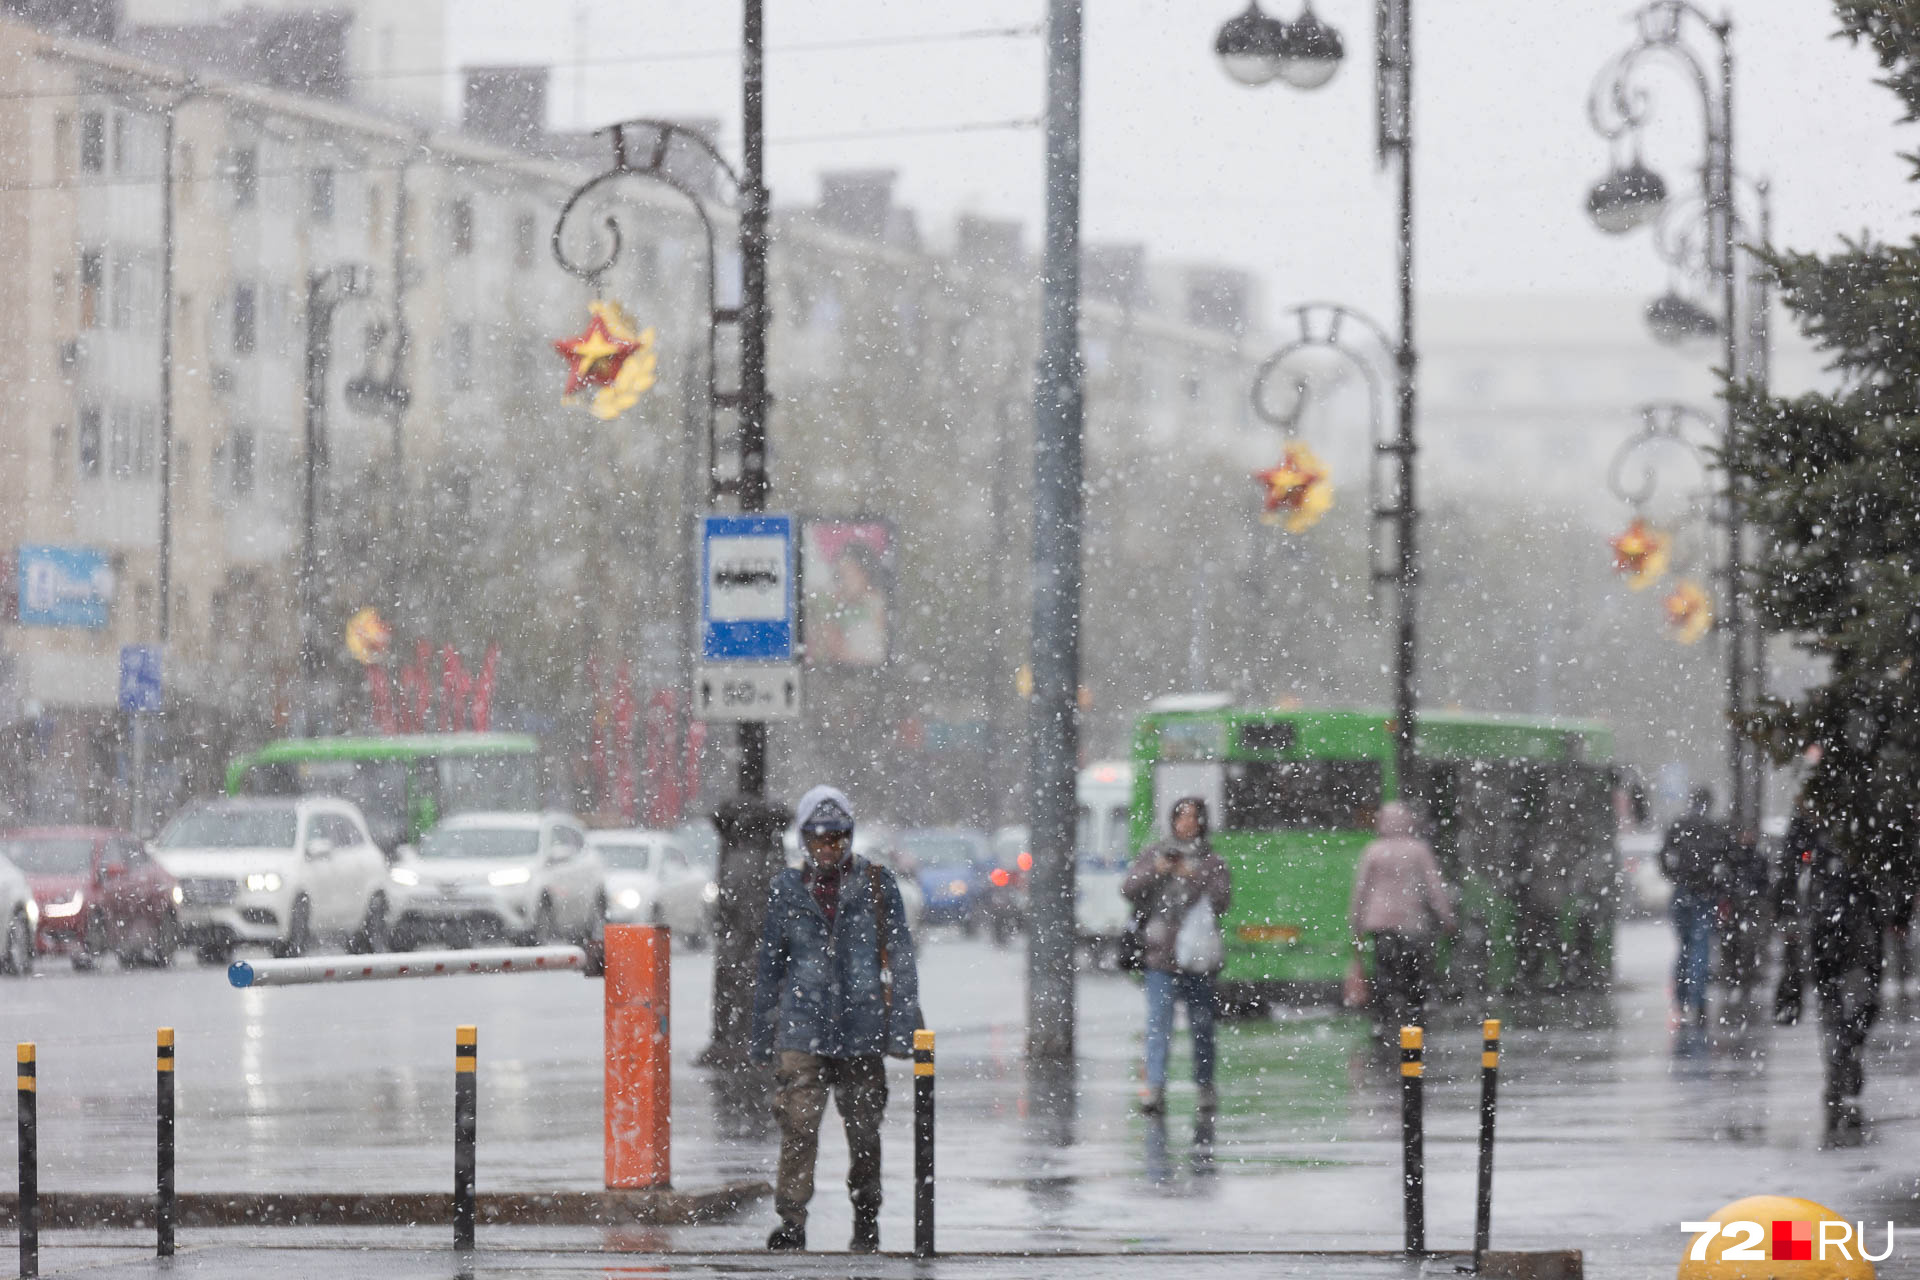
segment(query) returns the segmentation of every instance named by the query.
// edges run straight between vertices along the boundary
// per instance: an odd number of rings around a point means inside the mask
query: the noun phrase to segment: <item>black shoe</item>
[[[879,1231],[876,1213],[867,1213],[856,1210],[853,1233],[849,1245],[849,1252],[859,1254],[873,1254],[879,1252]]]
[[[1139,1100],[1138,1107],[1142,1114],[1151,1117],[1157,1117],[1165,1114],[1165,1095],[1163,1089],[1153,1089],[1144,1094]]]
[[[800,1251],[806,1249],[806,1234],[804,1222],[784,1221],[769,1235],[766,1248],[771,1251]]]

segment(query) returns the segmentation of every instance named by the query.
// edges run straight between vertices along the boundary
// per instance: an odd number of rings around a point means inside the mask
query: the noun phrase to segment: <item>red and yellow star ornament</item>
[[[1682,644],[1691,645],[1703,638],[1711,628],[1713,620],[1712,601],[1706,590],[1698,582],[1688,579],[1678,583],[1665,599],[1664,607],[1669,625],[1673,628],[1676,640]]]
[[[1333,504],[1333,493],[1328,468],[1303,441],[1290,441],[1285,446],[1282,457],[1276,466],[1254,473],[1266,491],[1262,519],[1265,523],[1282,523],[1289,533],[1303,532],[1319,521]]]
[[[1624,532],[1610,540],[1615,571],[1625,576],[1631,589],[1640,590],[1650,585],[1663,575],[1668,565],[1671,548],[1671,536],[1635,518]]]
[[[607,301],[589,302],[590,322],[580,335],[555,341],[554,349],[568,363],[568,377],[562,403],[575,405],[591,390],[590,410],[601,420],[612,420],[631,407],[656,381],[655,329],[636,331],[632,321],[618,304]]]

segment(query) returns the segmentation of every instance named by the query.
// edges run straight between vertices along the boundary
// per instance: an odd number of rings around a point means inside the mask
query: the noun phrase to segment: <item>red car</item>
[[[123,965],[169,965],[182,937],[177,911],[181,895],[177,882],[132,835],[111,829],[82,827],[46,827],[0,832],[0,854],[15,864],[27,878],[40,912],[35,947],[39,955],[68,954],[76,969],[91,969],[105,953],[115,953]]]

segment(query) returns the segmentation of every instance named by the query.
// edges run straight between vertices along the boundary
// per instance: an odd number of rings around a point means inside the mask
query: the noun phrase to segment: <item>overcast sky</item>
[[[1370,0],[1320,0],[1316,11],[1344,35],[1348,61],[1331,83],[1315,93],[1229,82],[1211,51],[1216,28],[1239,8],[1235,0],[1091,0],[1087,7],[1084,224],[1089,239],[1146,242],[1152,255],[1244,265],[1267,280],[1269,313],[1291,300],[1322,296],[1388,312],[1392,279],[1392,188],[1372,156],[1372,7]],[[1598,68],[1633,38],[1622,0],[1415,0],[1418,284],[1432,293],[1657,293],[1665,276],[1643,239],[1608,240],[1588,224],[1583,193],[1606,168],[1607,146],[1588,124],[1585,101]],[[897,168],[900,194],[936,241],[960,210],[1022,218],[1037,241],[1042,181],[1040,134],[1034,127],[823,141],[820,135],[1031,119],[1040,113],[1044,0],[978,0],[966,6],[883,0],[768,0],[768,167],[777,204],[812,201],[822,168]],[[1772,180],[1776,243],[1819,248],[1857,231],[1908,237],[1917,195],[1896,152],[1920,148],[1920,130],[1897,124],[1898,101],[1874,83],[1871,56],[1834,38],[1832,7],[1817,0],[1740,0],[1727,7],[1734,24],[1737,164],[1750,176]],[[553,124],[594,126],[637,115],[718,116],[727,121],[726,147],[738,149],[738,59],[679,56],[738,45],[738,4],[660,0],[594,6],[584,43],[576,5],[531,5],[522,0],[450,0],[453,63],[589,61],[585,69],[558,65],[553,83]],[[1656,78],[1657,129],[1645,157],[1678,187],[1700,152],[1698,96],[1677,75]],[[794,46],[971,31],[1013,27],[1027,34],[824,51]]]

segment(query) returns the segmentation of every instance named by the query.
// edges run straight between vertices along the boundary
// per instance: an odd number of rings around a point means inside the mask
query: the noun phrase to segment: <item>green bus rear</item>
[[[1447,958],[1446,983],[1456,990],[1507,990],[1518,984],[1549,986],[1602,980],[1610,965],[1614,892],[1611,741],[1604,726],[1577,721],[1439,713],[1422,716],[1416,745],[1421,775],[1410,789],[1396,776],[1389,720],[1378,711],[1238,709],[1188,699],[1149,712],[1137,726],[1130,840],[1133,853],[1163,835],[1171,802],[1189,793],[1207,799],[1212,816],[1212,844],[1233,873],[1233,906],[1222,923],[1227,961],[1222,976],[1232,1002],[1335,992],[1353,955],[1347,915],[1354,875],[1382,804],[1412,790],[1431,821],[1434,846],[1460,906],[1462,933]]]
[[[443,816],[466,810],[530,811],[539,808],[542,795],[539,741],[532,736],[509,733],[461,733],[335,737],[279,740],[230,762],[225,780],[228,795],[293,795],[319,793],[346,798],[360,807],[377,842],[390,853],[400,844],[413,842]]]

